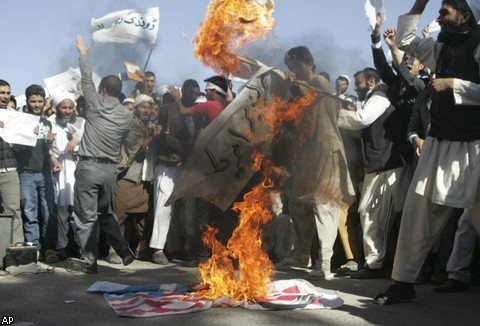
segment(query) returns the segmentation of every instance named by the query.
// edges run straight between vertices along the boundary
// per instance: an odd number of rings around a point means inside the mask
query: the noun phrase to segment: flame
[[[203,64],[212,68],[215,72],[225,75],[238,69],[239,61],[235,53],[241,46],[253,41],[266,38],[267,33],[276,25],[272,16],[274,8],[274,0],[212,0],[207,9],[206,18],[202,23],[196,37],[194,39],[196,46],[194,54]]]
[[[304,96],[294,98],[293,102],[286,102],[280,97],[274,96],[264,109],[260,103],[256,103],[254,111],[252,114],[262,115],[264,121],[262,122],[269,126],[272,132],[273,137],[276,137],[284,131],[285,127],[285,123],[293,123],[294,129],[299,131],[298,135],[300,144],[305,141],[305,135],[310,135],[314,127],[314,121],[308,113],[313,109],[319,98],[319,94],[315,91],[307,90]],[[250,139],[254,139],[254,135],[250,132],[246,134]],[[258,165],[255,161],[254,166]]]
[[[260,230],[260,226],[269,222],[273,218],[269,209],[272,205],[271,194],[279,191],[273,189],[274,183],[280,184],[290,175],[283,169],[278,167],[261,153],[255,152],[252,156],[252,171],[262,171],[262,181],[243,197],[243,201],[234,203],[233,210],[239,212],[239,223],[225,247],[215,238],[218,230],[208,226],[202,237],[203,242],[212,249],[212,255],[208,261],[199,265],[201,285],[200,290],[192,295],[208,299],[215,299],[225,296],[237,301],[245,300],[252,301],[256,299],[266,297],[270,278],[274,273],[274,267],[268,256],[262,249],[262,234]],[[280,98],[274,98],[263,110],[265,117],[264,123],[270,125],[274,134],[281,132],[283,122],[292,122],[301,130],[305,130],[305,126],[311,122],[306,113],[313,105],[318,95],[314,92],[309,92],[303,97],[296,97],[292,103],[283,102]],[[238,271],[235,270],[235,262],[238,262]],[[258,102],[256,108],[260,110]]]
[[[202,237],[204,243],[212,248],[212,255],[207,262],[199,264],[200,277],[203,282],[202,289],[193,295],[209,299],[215,299],[226,295],[236,301],[246,300],[253,301],[257,298],[267,297],[267,287],[270,282],[270,278],[274,273],[274,267],[268,256],[262,249],[262,236],[259,225],[269,222],[272,217],[269,208],[272,204],[271,197],[273,183],[269,181],[274,175],[265,171],[275,171],[264,167],[273,164],[268,160],[264,159],[263,154],[255,153],[251,159],[263,166],[263,181],[244,196],[243,201],[234,203],[233,210],[239,212],[239,223],[225,247],[215,239],[215,234],[219,231],[208,226]],[[235,271],[234,261],[238,263],[238,272]]]

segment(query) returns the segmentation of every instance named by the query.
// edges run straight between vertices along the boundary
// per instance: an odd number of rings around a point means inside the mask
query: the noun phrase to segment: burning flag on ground
[[[320,292],[310,283],[304,280],[281,280],[272,282],[268,287],[267,294],[255,302],[244,301],[236,302],[225,296],[220,297],[215,300],[206,300],[190,295],[193,289],[179,284],[157,284],[134,286],[100,281],[93,284],[86,292],[102,294],[110,306],[118,316],[127,317],[148,317],[188,313],[201,311],[216,307],[241,307],[254,310],[267,310],[314,309],[337,308],[343,306],[343,300],[335,294],[328,294]]]

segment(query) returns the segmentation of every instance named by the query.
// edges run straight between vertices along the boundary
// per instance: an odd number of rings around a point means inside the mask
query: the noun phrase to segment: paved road
[[[24,322],[31,322],[35,325],[194,325],[212,326],[217,325],[251,326],[256,325],[431,325],[478,325],[480,321],[480,288],[476,287],[465,293],[444,295],[435,294],[431,285],[417,286],[418,300],[414,303],[383,307],[371,303],[371,297],[388,286],[389,280],[367,280],[335,279],[331,281],[312,281],[323,292],[332,293],[336,292],[345,301],[341,309],[308,311],[303,310],[287,311],[253,311],[240,308],[215,308],[194,314],[141,318],[117,317],[100,294],[86,294],[86,289],[96,281],[106,281],[134,285],[161,283],[196,283],[198,269],[185,267],[173,263],[167,266],[157,266],[150,263],[136,261],[127,267],[112,265],[100,260],[99,275],[86,275],[67,272],[65,263],[51,264],[55,269],[55,273],[25,274],[14,276],[0,276],[0,317],[7,316],[13,317],[15,323]],[[275,279],[291,279],[305,277],[306,271],[277,271]],[[76,302],[67,304],[64,300],[73,300]],[[49,265],[39,264],[45,268]]]

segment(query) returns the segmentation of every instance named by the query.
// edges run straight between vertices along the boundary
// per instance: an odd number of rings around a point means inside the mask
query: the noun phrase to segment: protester
[[[128,98],[125,98],[122,102],[122,103],[128,110],[133,112],[135,107],[134,104],[134,99],[132,98],[126,97]]]
[[[468,290],[472,279],[472,274],[470,268],[476,245],[478,242],[478,234],[472,223],[468,210],[464,210],[464,211],[458,222],[458,228],[456,231],[452,251],[446,266],[446,272],[448,272],[448,279],[444,284],[434,289],[435,293],[452,293],[466,291]]]
[[[187,80],[182,88],[186,93],[183,97],[179,90],[173,87],[169,87],[168,90],[175,100],[175,104],[180,114],[187,116],[191,116],[195,122],[195,134],[199,134],[204,129],[218,116],[233,98],[230,88],[226,79],[220,76],[214,76],[204,80],[206,83],[205,90],[207,102],[196,104],[199,93],[199,87],[197,82],[192,80]],[[193,252],[187,253],[190,265],[194,266],[200,260],[204,260],[208,258],[209,253],[200,240],[202,226],[209,224],[212,204],[201,198],[185,198],[187,206],[191,208],[193,204],[192,200],[195,200],[194,207],[195,207],[194,220],[194,232],[193,236],[190,240],[194,245],[192,246]],[[188,142],[191,146],[193,139],[192,134],[192,122],[186,119],[188,134]],[[190,247],[189,243],[186,247]]]
[[[436,73],[436,78],[429,85],[432,102],[430,110],[431,126],[428,136],[423,144],[418,164],[405,204],[394,263],[392,277],[393,282],[389,288],[375,297],[374,302],[381,304],[392,304],[415,299],[416,293],[413,284],[431,247],[440,234],[454,207],[466,208],[470,213],[473,225],[480,231],[479,200],[478,182],[480,173],[480,166],[476,163],[480,136],[480,117],[477,113],[479,104],[480,63],[479,30],[476,23],[480,20],[480,4],[478,0],[443,0],[437,20],[442,28],[436,42],[432,38],[422,39],[415,35],[417,26],[428,0],[416,0],[408,14],[399,17],[396,42],[399,48],[412,54]]]
[[[52,167],[54,172],[61,171],[62,167],[51,151],[51,145],[55,136],[52,132],[52,123],[41,116],[45,103],[45,92],[43,87],[34,84],[27,87],[25,94],[27,101],[27,113],[39,116],[39,125],[34,131],[38,137],[35,146],[15,145],[15,152],[18,164],[18,169],[20,184],[20,204],[24,225],[25,240],[32,243],[39,249],[39,260],[44,260],[48,263],[54,263],[59,261],[58,253],[55,251],[57,243],[57,217],[52,176]]]
[[[183,97],[179,89],[173,86],[168,86],[168,92],[163,95],[162,104],[158,117],[157,136],[155,141],[155,147],[157,152],[158,162],[155,170],[156,180],[154,192],[155,211],[154,218],[154,223],[150,246],[154,251],[152,262],[159,264],[165,265],[169,263],[168,259],[165,255],[164,251],[167,240],[167,235],[169,231],[173,214],[174,214],[173,205],[165,206],[167,200],[173,191],[173,187],[179,177],[181,170],[181,163],[185,160],[192,143],[191,133],[189,131],[186,118],[181,112],[180,107],[187,111],[194,102],[189,99],[188,96]],[[198,83],[195,82],[193,86],[198,88]],[[182,88],[186,91],[191,86]]]
[[[62,166],[61,171],[55,171],[54,175],[57,209],[58,236],[56,248],[60,260],[65,260],[68,256],[67,247],[69,243],[68,233],[71,227],[78,246],[79,244],[76,234],[76,227],[73,216],[75,171],[78,160],[78,149],[84,128],[85,120],[75,115],[75,101],[74,94],[70,93],[61,93],[53,96],[52,103],[57,112],[48,119],[52,125],[52,131],[56,136],[52,144],[52,152],[54,156]]]
[[[150,260],[150,254],[148,250],[148,243],[150,239],[152,228],[152,216],[153,210],[151,197],[153,189],[150,180],[145,180],[144,171],[144,163],[148,155],[149,146],[153,139],[153,124],[150,120],[152,109],[153,99],[147,95],[141,94],[135,98],[134,106],[133,127],[122,142],[120,149],[120,161],[118,165],[119,173],[115,190],[113,210],[117,218],[119,225],[124,225],[127,219],[131,219],[133,223],[137,238],[137,244],[135,252],[136,258],[142,260]],[[110,246],[107,261],[114,264],[118,264],[122,263],[122,259],[117,255],[112,247]]]
[[[408,171],[403,166],[404,162],[401,151],[402,145],[406,141],[402,126],[398,121],[397,112],[387,97],[388,86],[380,83],[380,78],[375,69],[367,68],[355,74],[355,87],[359,100],[366,100],[362,110],[341,110],[339,114],[338,126],[342,128],[362,131],[363,164],[365,173],[361,198],[359,204],[360,219],[363,231],[363,239],[366,264],[363,269],[350,276],[354,278],[381,278],[385,276],[383,265],[386,252],[387,237],[393,224],[394,213],[400,211],[403,206],[402,195],[408,186],[405,175]]]
[[[292,151],[285,150],[284,155],[291,155],[287,160],[295,159],[288,168],[292,176],[287,191],[289,210],[291,214],[295,233],[294,248],[294,257],[278,262],[277,267],[284,267],[297,266],[307,267],[315,231],[315,224],[319,243],[318,260],[313,271],[309,273],[308,278],[313,279],[330,279],[334,277],[331,271],[331,260],[333,253],[333,246],[336,239],[342,201],[347,199],[351,200],[354,193],[348,173],[344,149],[340,134],[337,125],[337,111],[332,97],[322,96],[310,110],[306,110],[302,117],[302,121],[313,121],[312,128],[305,130],[290,130],[292,135],[298,136],[292,140],[286,142]],[[304,46],[291,48],[285,55],[285,63],[289,69],[285,76],[286,80],[297,80],[305,82],[319,90],[333,95],[331,87],[327,80],[322,76],[315,74],[315,64],[309,49]],[[291,88],[291,98],[305,96],[306,88],[293,84]],[[306,137],[304,143],[298,135]]]
[[[174,205],[174,210],[167,239],[167,246],[170,252],[177,252],[178,257],[186,259],[185,265],[193,267],[198,264],[197,256],[200,254],[202,246],[201,237],[201,229],[199,223],[202,221],[196,223],[196,204],[197,198],[188,196],[176,201]],[[186,79],[182,85],[181,90],[181,100],[183,105],[187,108],[193,107],[200,93],[200,88],[198,82],[192,79]],[[196,134],[196,130],[200,120],[198,120],[196,125],[193,116],[183,116],[188,133],[188,152],[193,144]]]
[[[121,93],[122,83],[116,76],[109,76],[102,78],[97,94],[93,81],[91,68],[87,60],[87,47],[79,34],[76,41],[77,49],[80,55],[79,64],[82,77],[82,87],[87,106],[85,130],[80,145],[79,153],[80,161],[75,172],[75,184],[74,188],[75,196],[74,205],[75,219],[78,229],[77,233],[80,241],[83,257],[87,264],[83,272],[92,274],[97,273],[98,243],[97,233],[99,225],[107,236],[109,243],[122,259],[124,266],[134,262],[135,256],[122,236],[120,227],[112,210],[112,202],[115,189],[117,170],[120,155],[119,150],[122,139],[131,128],[133,121],[131,112],[120,103],[119,98]]]
[[[8,103],[8,107],[14,109],[14,110],[18,110],[17,106],[17,102],[15,96],[13,95],[11,95]]]
[[[137,82],[134,89],[130,95],[129,97],[132,98],[136,98],[137,95],[142,94],[147,95],[153,98],[153,99],[157,99],[159,95],[158,94],[155,90],[155,86],[156,78],[155,74],[151,71],[147,71],[142,74],[142,76],[144,80],[143,82]]]
[[[347,93],[350,82],[349,76],[345,75],[341,75],[336,79],[335,84],[335,95],[339,98],[353,103],[356,104],[357,100],[356,96]]]
[[[0,137],[0,212],[7,214],[11,213],[13,218],[12,229],[12,238],[13,242],[24,242],[24,235],[22,225],[22,217],[20,207],[20,196],[19,179],[17,171],[18,165],[12,145],[4,141],[2,137]],[[0,80],[0,110],[9,110],[8,104],[11,97],[11,88],[9,83],[4,80]],[[0,128],[4,128],[4,123],[0,120]]]
[[[362,156],[361,131],[338,128],[345,148],[345,152],[349,174],[356,193],[355,198],[355,202],[351,204],[344,204],[341,209],[338,233],[343,246],[346,262],[336,269],[336,276],[348,276],[357,271],[361,268],[363,259],[363,252],[361,244],[357,238],[357,233],[356,231],[360,224],[358,212],[358,202],[360,198],[362,184],[364,176]],[[361,104],[356,96],[347,93],[350,80],[347,75],[342,75],[336,78],[336,96],[340,99],[335,101],[338,109],[342,108],[348,109],[349,103],[361,108]]]

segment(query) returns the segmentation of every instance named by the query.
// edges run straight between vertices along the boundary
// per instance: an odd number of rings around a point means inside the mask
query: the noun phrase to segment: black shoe
[[[148,248],[141,251],[135,251],[135,259],[143,261],[150,261],[152,257],[151,249],[150,251]]]
[[[193,259],[191,260],[186,261],[182,264],[186,267],[198,267],[199,261],[200,260]]]
[[[441,285],[447,282],[448,278],[448,274],[446,271],[442,270],[436,270],[432,275],[429,282],[435,285]]]
[[[98,269],[97,268],[97,264],[86,264],[86,265],[82,270],[83,273],[88,274],[97,274]]]
[[[126,245],[119,250],[118,254],[122,259],[124,267],[130,264],[135,260],[135,256],[134,254],[128,246]]]
[[[469,288],[469,284],[452,279],[449,278],[443,285],[436,288],[434,288],[434,292],[439,293],[450,293],[463,292],[468,290]]]
[[[350,275],[350,278],[355,279],[381,279],[385,278],[385,273],[383,269],[384,268],[376,269],[372,269],[367,266],[369,265],[366,265],[363,269],[357,272]]]
[[[412,283],[395,283],[390,285],[390,286],[386,291],[379,294],[374,298],[374,303],[381,305],[388,305],[412,301],[416,298],[416,292]]]
[[[68,257],[67,253],[67,249],[66,248],[62,248],[57,250],[59,259],[61,261],[65,261]]]

